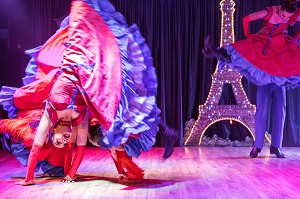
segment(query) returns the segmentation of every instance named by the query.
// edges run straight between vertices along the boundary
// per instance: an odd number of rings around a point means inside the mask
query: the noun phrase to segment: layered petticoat
[[[299,15],[300,11],[299,9],[296,10],[287,23],[273,24],[269,22],[272,16],[274,7],[268,7],[267,9],[269,14],[264,18],[263,28],[259,30],[257,34],[253,35],[249,38],[235,42],[235,43],[227,45],[223,47],[227,52],[232,62],[227,62],[222,59],[219,62],[219,70],[221,71],[227,65],[241,73],[244,76],[251,82],[257,85],[275,84],[279,86],[289,88],[299,86],[300,82],[300,48],[299,41],[291,40],[287,33],[286,28],[294,25]]]
[[[112,146],[123,144],[128,155],[131,156],[138,157],[141,151],[148,151],[155,143],[155,136],[158,131],[159,117],[160,111],[157,107],[156,102],[157,80],[155,69],[152,63],[152,59],[150,51],[146,44],[144,39],[140,34],[136,26],[132,26],[128,30],[126,37],[125,37],[128,43],[125,45],[120,45],[122,60],[122,94],[116,117],[112,126],[108,131],[103,130],[105,136],[100,145],[105,148],[109,148]],[[125,54],[127,54],[127,59],[123,59]]]
[[[120,49],[122,68],[122,94],[121,99],[114,122],[110,129],[106,130],[102,129],[102,133],[105,135],[103,139],[98,142],[103,148],[109,148],[113,146],[117,146],[123,144],[126,151],[129,156],[138,157],[142,151],[144,152],[149,150],[155,143],[155,138],[158,131],[160,109],[156,106],[157,82],[157,78],[150,49],[141,35],[137,26],[135,25],[128,27],[123,16],[119,13],[115,11],[114,7],[107,1],[85,1],[88,3],[100,14],[115,36]]]
[[[300,75],[287,76],[287,77],[282,76],[278,76],[267,73],[251,63],[242,56],[239,53],[232,45],[228,45],[224,47],[229,55],[230,55],[231,61],[232,62],[226,62],[226,60],[221,59],[219,60],[218,69],[221,73],[225,66],[229,66],[231,68],[236,70],[244,76],[251,82],[256,85],[265,85],[274,83],[275,84],[282,87],[286,87],[287,89],[296,87],[300,85]]]

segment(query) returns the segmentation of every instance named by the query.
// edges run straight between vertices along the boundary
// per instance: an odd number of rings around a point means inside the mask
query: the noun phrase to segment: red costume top
[[[300,48],[296,44],[292,43],[288,40],[286,36],[287,34],[286,29],[289,25],[292,26],[294,25],[300,12],[298,8],[296,10],[287,23],[277,24],[271,24],[269,21],[273,14],[275,7],[268,7],[267,9],[269,13],[264,19],[263,28],[259,30],[259,32],[249,39],[238,41],[232,44],[230,44],[240,55],[242,57],[256,67],[269,74],[276,76],[282,76],[286,77],[291,76],[300,75]]]
[[[64,125],[72,126],[76,126],[80,124],[83,120],[85,116],[87,107],[81,93],[71,79],[76,79],[75,75],[69,75],[65,73],[61,73],[58,77],[56,81],[53,86],[49,96],[46,102],[45,108],[53,125],[55,125],[61,120],[59,119],[56,111],[59,111],[68,109],[72,109],[81,114],[77,118],[73,118],[72,121],[64,121],[65,123]]]

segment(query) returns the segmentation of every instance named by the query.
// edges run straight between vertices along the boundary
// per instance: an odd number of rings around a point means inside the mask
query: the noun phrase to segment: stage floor
[[[73,198],[103,198],[142,199],[146,198],[153,199],[166,198],[173,199],[178,198],[182,199],[219,198],[300,198],[300,147],[290,147],[283,148],[283,152],[287,155],[287,159],[278,159],[274,156],[269,154],[269,147],[265,146],[257,159],[248,158],[251,147],[177,147],[172,157],[166,160],[162,159],[163,148],[154,147],[148,152],[141,155],[135,162],[145,170],[145,179],[142,183],[129,185],[124,185],[117,182],[118,175],[113,162],[108,152],[98,148],[88,147],[83,162],[78,171],[78,182],[74,183],[60,183],[61,178],[54,178],[44,177],[36,178],[36,185],[25,187],[14,184],[23,180],[26,173],[26,168],[19,163],[12,154],[0,149],[0,199],[11,198],[42,198],[46,199],[59,198],[64,199]]]

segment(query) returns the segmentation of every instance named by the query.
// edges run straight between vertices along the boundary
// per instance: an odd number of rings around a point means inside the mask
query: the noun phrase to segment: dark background
[[[162,111],[162,119],[172,127],[180,131],[183,138],[184,123],[192,118],[197,119],[198,115],[198,106],[204,103],[209,93],[211,82],[211,76],[215,70],[216,60],[204,58],[201,52],[205,35],[211,35],[214,45],[218,47],[220,40],[220,27],[221,23],[220,0],[111,0],[117,10],[124,15],[129,25],[134,23],[138,25],[152,52],[159,82],[157,101]],[[18,87],[22,86],[22,78],[29,59],[24,53],[25,50],[42,45],[57,29],[57,22],[69,13],[71,0],[0,0],[0,86],[11,86]],[[284,146],[300,146],[300,109],[299,105],[300,89],[295,89],[287,92],[287,115],[284,133]],[[252,12],[261,10],[270,5],[279,5],[281,1],[263,0],[235,0],[236,5],[235,18],[235,40],[244,39],[242,24],[242,17]],[[219,122],[207,130],[207,133],[218,132],[225,138],[229,136],[233,139],[242,139],[250,133],[240,124],[235,122],[231,125],[226,122]],[[243,85],[251,103],[255,104],[256,87],[243,78]],[[223,93],[221,103],[226,104],[233,103],[234,99],[231,90],[225,86]],[[251,23],[251,31],[256,32],[262,25],[261,21]],[[289,30],[294,34],[299,27],[298,23],[294,28]],[[0,114],[5,117],[3,110]]]

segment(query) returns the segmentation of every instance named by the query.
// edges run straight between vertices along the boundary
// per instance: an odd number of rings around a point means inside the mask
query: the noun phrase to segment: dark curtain
[[[31,8],[34,12],[32,19],[33,24],[32,31],[34,37],[33,46],[37,46],[43,44],[57,29],[59,24],[56,22],[58,22],[69,14],[72,0],[61,0],[63,1],[55,0],[29,0],[33,2],[30,4]]]
[[[0,0],[0,63],[1,70],[0,77],[0,88],[4,85],[18,87],[22,86],[22,79],[25,75],[25,70],[30,57],[24,54],[24,51],[41,45],[52,35],[54,34],[57,29],[57,25],[55,19],[59,19],[60,17],[68,15],[70,10],[71,0],[15,0]]]
[[[129,25],[134,23],[138,25],[142,34],[145,38],[152,52],[159,82],[157,101],[162,112],[161,117],[167,124],[181,132],[181,139],[183,136],[183,130],[186,122],[192,118],[197,119],[198,115],[198,106],[204,103],[209,93],[211,82],[211,78],[216,66],[216,60],[206,58],[202,55],[201,51],[204,39],[207,35],[211,35],[213,44],[218,47],[220,40],[220,27],[221,23],[220,0],[111,0],[117,10],[123,14]],[[57,28],[54,20],[66,15],[70,9],[70,0],[27,0],[27,6],[30,11],[30,22],[26,31],[31,31],[28,38],[31,42],[28,48],[34,47],[42,44],[54,33]],[[287,92],[287,115],[284,133],[284,146],[300,146],[300,131],[299,127],[300,121],[300,109],[299,105],[300,89],[295,89]],[[242,24],[242,17],[255,11],[258,11],[270,5],[279,5],[281,0],[249,0],[245,1],[241,0],[235,0],[236,5],[235,18],[235,40],[244,39]],[[220,130],[226,135],[234,133],[238,134],[242,131],[240,125],[235,123],[230,128],[226,122],[220,122],[214,127]],[[251,103],[255,104],[256,90],[256,86],[243,79],[244,88]],[[221,103],[225,104],[230,103],[234,100],[229,88],[224,88]],[[251,31],[256,32],[262,25],[261,20],[251,24]],[[1,72],[2,66],[9,67],[1,62]],[[296,28],[290,30],[293,34],[296,30]],[[1,85],[8,85],[1,81]],[[182,138],[181,141],[178,145],[182,145]],[[9,66],[17,68],[19,66]]]

